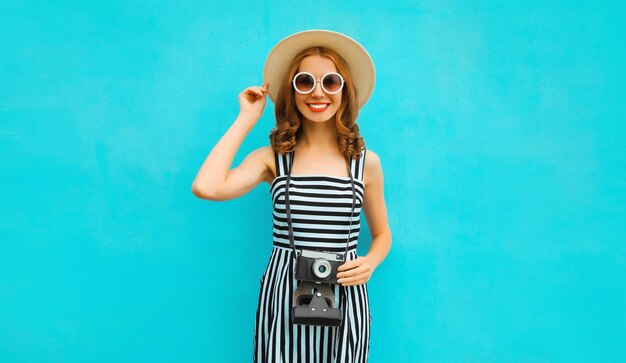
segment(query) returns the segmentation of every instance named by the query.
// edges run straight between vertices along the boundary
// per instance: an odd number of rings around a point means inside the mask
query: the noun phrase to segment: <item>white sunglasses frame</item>
[[[319,80],[315,78],[315,76],[309,72],[303,72],[298,73],[294,75],[292,83],[295,91],[301,94],[308,94],[314,91],[318,83],[319,83],[323,91],[328,94],[336,94],[342,91],[345,82],[343,78],[340,73],[334,72],[329,72],[323,75]],[[314,85],[309,92],[301,92],[296,85],[296,78],[301,74],[307,74],[311,76],[314,80]],[[327,91],[323,84],[323,79],[328,75],[338,75],[341,81],[341,85],[339,89],[335,92],[331,92]]]

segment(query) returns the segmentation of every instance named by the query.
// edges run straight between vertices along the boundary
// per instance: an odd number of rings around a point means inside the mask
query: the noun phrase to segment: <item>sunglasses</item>
[[[301,94],[307,94],[312,92],[319,81],[323,90],[329,94],[335,94],[341,91],[345,82],[342,76],[335,72],[326,73],[320,80],[316,80],[312,74],[308,72],[300,72],[294,76],[293,81],[294,90]]]

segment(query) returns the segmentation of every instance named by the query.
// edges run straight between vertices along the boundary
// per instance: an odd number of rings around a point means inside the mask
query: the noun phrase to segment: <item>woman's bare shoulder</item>
[[[379,155],[372,150],[367,148],[365,155],[364,168],[364,181],[366,185],[371,182],[375,182],[379,181],[382,176],[382,168],[380,159]]]

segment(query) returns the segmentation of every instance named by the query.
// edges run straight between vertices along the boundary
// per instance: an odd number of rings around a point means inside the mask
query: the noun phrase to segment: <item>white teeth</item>
[[[322,109],[327,107],[329,105],[327,104],[309,104],[310,107],[318,109]]]

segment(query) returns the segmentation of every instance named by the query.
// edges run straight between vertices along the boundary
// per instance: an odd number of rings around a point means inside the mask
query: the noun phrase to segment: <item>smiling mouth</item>
[[[311,111],[316,112],[321,112],[326,110],[330,105],[330,103],[308,103],[307,105]]]

